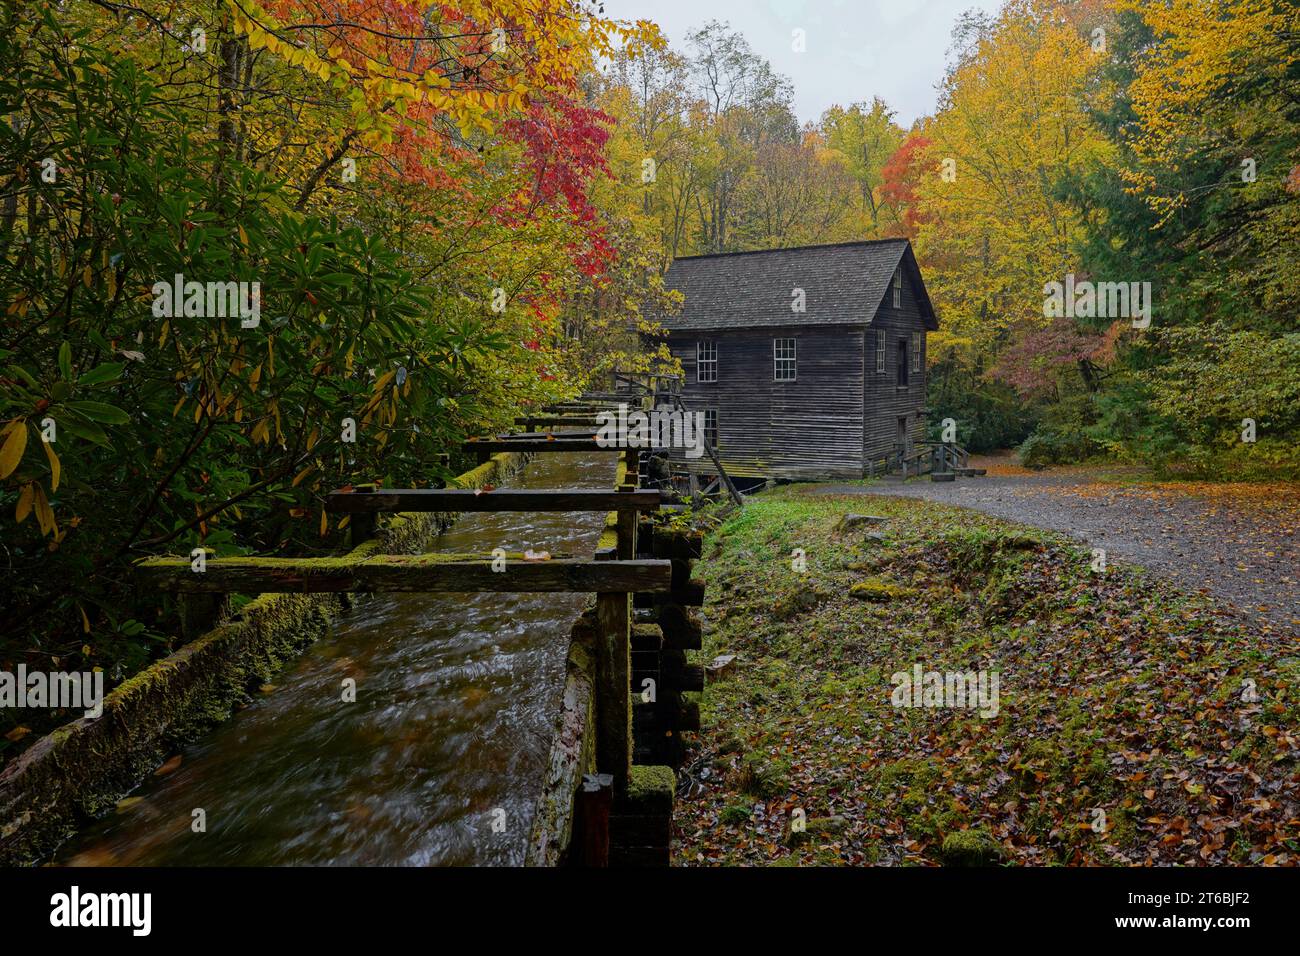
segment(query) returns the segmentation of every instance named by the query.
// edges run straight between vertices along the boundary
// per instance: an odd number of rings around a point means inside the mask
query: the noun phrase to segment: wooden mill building
[[[727,471],[733,476],[801,479],[856,478],[880,471],[925,438],[926,332],[937,330],[937,319],[909,241],[892,239],[752,252],[685,257],[675,260],[666,276],[667,285],[685,296],[678,314],[655,314],[686,374],[681,393],[687,409],[705,412],[706,431]],[[711,466],[707,458],[681,463],[704,472]]]

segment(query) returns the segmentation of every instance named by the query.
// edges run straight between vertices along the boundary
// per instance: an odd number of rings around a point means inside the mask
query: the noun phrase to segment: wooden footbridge
[[[327,495],[326,510],[347,517],[353,547],[346,556],[314,559],[210,558],[198,569],[185,558],[150,558],[136,566],[141,583],[180,594],[186,637],[209,631],[221,616],[230,594],[359,592],[586,592],[596,600],[573,627],[552,747],[525,858],[530,865],[667,865],[676,766],[682,755],[680,733],[699,728],[698,708],[681,695],[703,689],[703,668],[686,663],[685,651],[700,648],[700,628],[690,609],[703,603],[703,586],[690,580],[692,560],[700,556],[700,536],[670,528],[656,516],[667,505],[664,491],[642,487],[642,450],[596,441],[594,415],[618,401],[654,402],[654,388],[636,388],[607,394],[591,394],[518,421],[530,431],[472,439],[463,446],[482,460],[504,451],[526,456],[565,452],[618,454],[616,481],[613,489],[381,489],[370,485]],[[606,529],[593,558],[543,554],[384,554],[375,534],[384,515],[490,512],[606,512]]]

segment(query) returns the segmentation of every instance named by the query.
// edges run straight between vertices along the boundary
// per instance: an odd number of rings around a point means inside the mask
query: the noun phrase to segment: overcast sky
[[[918,117],[935,111],[936,86],[944,71],[952,29],[961,11],[976,7],[992,14],[1000,5],[1000,0],[603,0],[606,14],[618,19],[651,19],[659,25],[675,49],[685,49],[684,37],[711,19],[723,21],[744,34],[753,49],[794,82],[796,110],[801,121],[814,121],[832,104],[844,105],[881,96],[897,113],[897,121],[907,127]],[[797,27],[806,31],[807,53],[792,52],[792,33]]]

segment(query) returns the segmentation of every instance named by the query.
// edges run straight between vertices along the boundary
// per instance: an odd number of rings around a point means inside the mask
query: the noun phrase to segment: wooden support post
[[[374,536],[376,531],[376,513],[353,513],[349,521],[349,541],[352,547],[356,548]],[[374,494],[379,489],[376,484],[371,483],[356,486],[354,494]]]
[[[621,509],[616,512],[617,518],[617,539],[616,556],[618,560],[633,560],[636,555],[637,531],[639,518],[636,511],[628,509]]]
[[[164,591],[215,593],[273,593],[390,592],[423,593],[497,592],[540,593],[670,593],[673,568],[668,560],[597,560],[563,559],[510,561],[510,574],[496,572],[492,555],[468,556],[431,553],[418,555],[380,555],[324,561],[313,559],[261,558],[230,558],[209,561],[204,574],[191,573],[187,559],[170,557],[145,559],[136,565],[137,580]]]
[[[579,815],[581,822],[581,844],[580,863],[587,867],[607,867],[609,863],[609,851],[610,835],[609,828],[610,814],[613,801],[613,777],[609,774],[586,774],[579,792]]]
[[[631,675],[630,662],[631,596],[628,592],[614,593],[598,593],[596,604],[598,628],[597,693],[597,770],[612,775],[617,795],[625,793],[632,760],[632,718],[630,697]],[[617,533],[616,558],[629,561],[635,555],[637,516],[636,511],[620,510],[617,514]]]
[[[612,775],[615,795],[622,796],[626,791],[633,755],[632,733],[630,636],[631,632],[631,594],[627,592],[605,592],[597,594],[596,609],[598,629],[596,683],[597,771]],[[617,539],[615,558],[629,561],[636,553],[637,511],[624,509],[617,512]]]
[[[619,491],[630,490],[635,491],[639,482],[640,453],[637,449],[624,449],[623,456],[624,478]]]

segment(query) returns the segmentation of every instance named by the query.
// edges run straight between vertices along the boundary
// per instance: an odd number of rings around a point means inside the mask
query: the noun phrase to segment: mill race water
[[[587,601],[586,594],[481,594],[365,596],[248,706],[184,752],[178,769],[150,779],[110,814],[64,845],[57,861],[77,865],[520,865],[551,741],[571,624]],[[495,547],[592,555],[605,519],[602,513],[470,513],[437,539],[430,550],[487,553]],[[613,456],[538,455],[510,485],[527,488],[611,488],[615,476]],[[343,703],[343,681],[356,680],[356,702]],[[196,808],[204,811],[206,833],[193,830]]]

